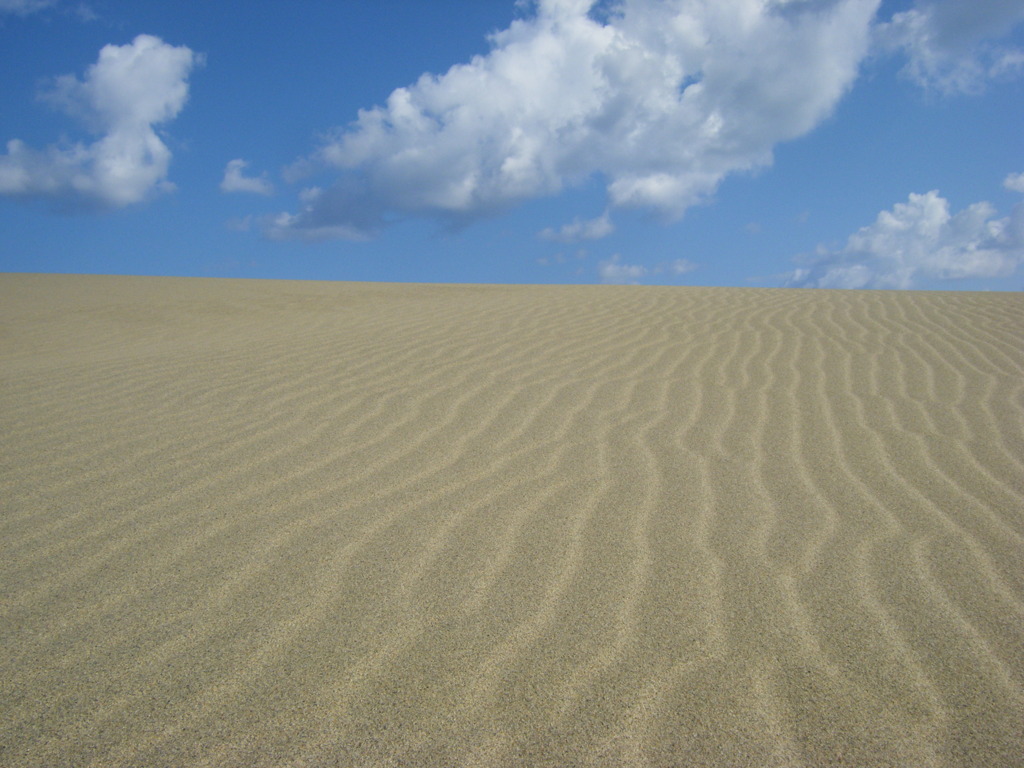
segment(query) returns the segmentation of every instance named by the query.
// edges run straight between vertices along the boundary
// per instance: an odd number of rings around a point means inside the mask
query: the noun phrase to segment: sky
[[[629,283],[663,285],[997,290],[1024,291],[1024,0],[306,0],[289,4],[264,0],[170,3],[129,0],[0,0],[0,271],[455,283]]]

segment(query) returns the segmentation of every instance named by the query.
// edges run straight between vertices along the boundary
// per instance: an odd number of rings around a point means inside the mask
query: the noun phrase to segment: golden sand
[[[621,287],[446,286],[0,274],[0,766],[534,766],[1019,766],[1024,764],[1024,296],[1008,294]]]

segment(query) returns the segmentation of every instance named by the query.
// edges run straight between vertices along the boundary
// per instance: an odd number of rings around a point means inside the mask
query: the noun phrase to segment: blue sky
[[[1024,283],[1024,0],[537,0],[452,0],[166,3],[108,0],[0,0],[0,271],[63,272],[418,282],[599,283],[1023,290]]]

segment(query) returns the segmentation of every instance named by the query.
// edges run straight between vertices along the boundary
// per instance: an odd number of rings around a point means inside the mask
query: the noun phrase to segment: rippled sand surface
[[[1024,297],[1006,294],[626,287],[448,286],[0,274],[0,764],[7,766],[635,766],[1020,766],[1024,760]]]

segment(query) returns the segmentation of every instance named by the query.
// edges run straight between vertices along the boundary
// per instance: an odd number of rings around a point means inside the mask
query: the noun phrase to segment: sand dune
[[[0,278],[0,649],[0,764],[7,766],[691,765],[1018,766],[1024,763],[1024,301],[1020,294],[932,293],[618,287],[438,286],[3,274]]]

